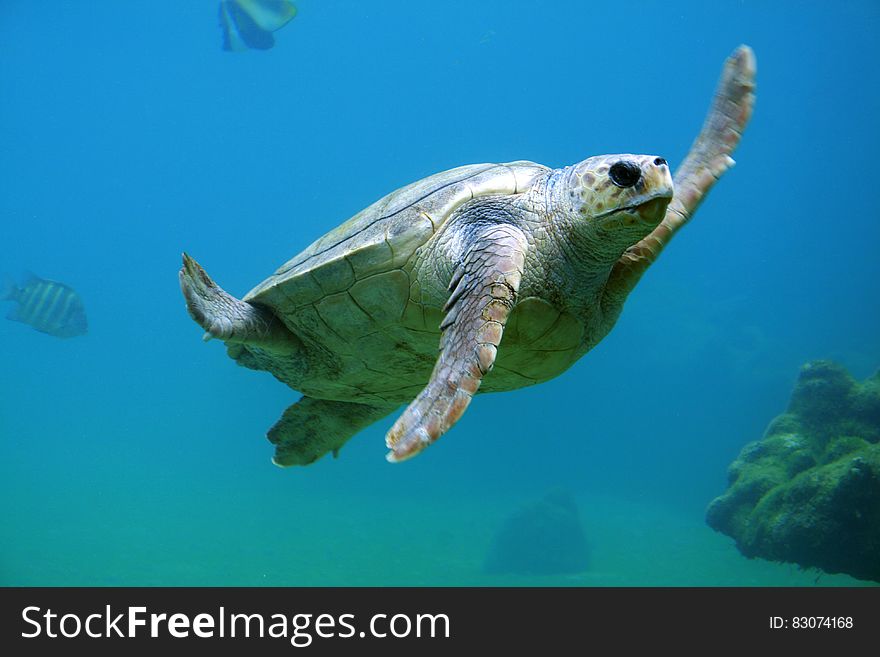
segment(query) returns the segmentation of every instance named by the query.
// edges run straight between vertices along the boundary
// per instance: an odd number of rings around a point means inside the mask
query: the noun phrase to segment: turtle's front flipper
[[[337,453],[344,443],[360,430],[384,417],[394,410],[395,406],[375,406],[359,403],[323,400],[305,396],[286,410],[281,418],[268,432],[268,439],[277,446],[273,462],[278,466],[308,465],[329,452]]]
[[[508,224],[490,224],[473,231],[468,240],[468,249],[450,284],[451,295],[444,309],[446,313],[441,328],[440,354],[428,384],[410,405],[386,435],[386,444],[391,450],[386,458],[393,462],[411,457],[436,440],[461,417],[480,385],[482,378],[492,368],[505,324],[516,299],[523,271],[527,241],[521,229]]]
[[[731,155],[738,145],[752,113],[755,99],[755,80],[756,68],[754,52],[744,45],[736,49],[726,61],[710,108],[701,131],[674,177],[674,197],[663,220],[650,234],[627,250],[615,265],[606,287],[606,305],[618,308],[649,266],[653,263],[674,235],[692,216],[702,201],[717,181],[734,163]]]
[[[699,134],[684,161],[674,175],[675,194],[665,221],[673,232],[689,219],[714,184],[734,163],[731,155],[738,145],[752,113],[755,100],[755,82],[756,66],[754,53],[747,45],[738,47],[725,62],[712,104]]]
[[[229,343],[246,343],[277,351],[291,351],[299,348],[299,342],[271,312],[235,298],[219,287],[196,261],[184,252],[182,268],[179,273],[180,286],[184,296],[189,314],[206,332],[205,339],[217,338]]]

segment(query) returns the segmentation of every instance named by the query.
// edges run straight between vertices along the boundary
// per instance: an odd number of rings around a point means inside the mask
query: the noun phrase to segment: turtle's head
[[[592,157],[565,169],[563,188],[568,197],[567,204],[580,231],[584,228],[592,235],[622,248],[630,246],[651,232],[662,220],[673,195],[673,182],[666,159],[651,155],[618,154]]]

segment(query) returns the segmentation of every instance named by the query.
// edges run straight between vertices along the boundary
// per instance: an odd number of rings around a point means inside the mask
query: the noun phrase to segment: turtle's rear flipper
[[[299,341],[271,312],[231,296],[216,284],[196,261],[184,252],[182,268],[179,273],[180,284],[190,316],[206,331],[205,339],[217,338],[229,343],[245,343],[269,349],[287,351],[299,348]]]
[[[269,430],[267,437],[277,447],[273,462],[278,466],[308,465],[330,452],[336,453],[349,439],[362,429],[384,417],[394,410],[394,406],[378,407],[360,403],[323,400],[304,396],[298,402],[287,408],[279,421]]]

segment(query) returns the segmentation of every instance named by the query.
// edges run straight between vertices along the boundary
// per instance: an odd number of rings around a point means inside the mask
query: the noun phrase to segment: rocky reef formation
[[[509,517],[497,533],[484,565],[484,572],[491,574],[546,575],[584,572],[589,567],[589,551],[576,503],[572,495],[567,490],[559,489],[551,492],[539,501],[524,507]]]
[[[860,579],[880,581],[880,371],[862,383],[856,382],[843,367],[828,361],[814,361],[803,366],[786,413],[772,420],[761,440],[747,444],[728,470],[728,490],[708,506],[706,521],[714,529],[735,539],[738,549],[749,558],[757,557],[819,568],[830,573],[846,573]]]

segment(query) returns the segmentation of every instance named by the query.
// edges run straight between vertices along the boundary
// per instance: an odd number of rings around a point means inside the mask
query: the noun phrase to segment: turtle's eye
[[[609,176],[612,182],[619,187],[626,188],[631,187],[637,183],[641,176],[641,170],[637,165],[629,161],[621,161],[614,164],[609,171]]]

